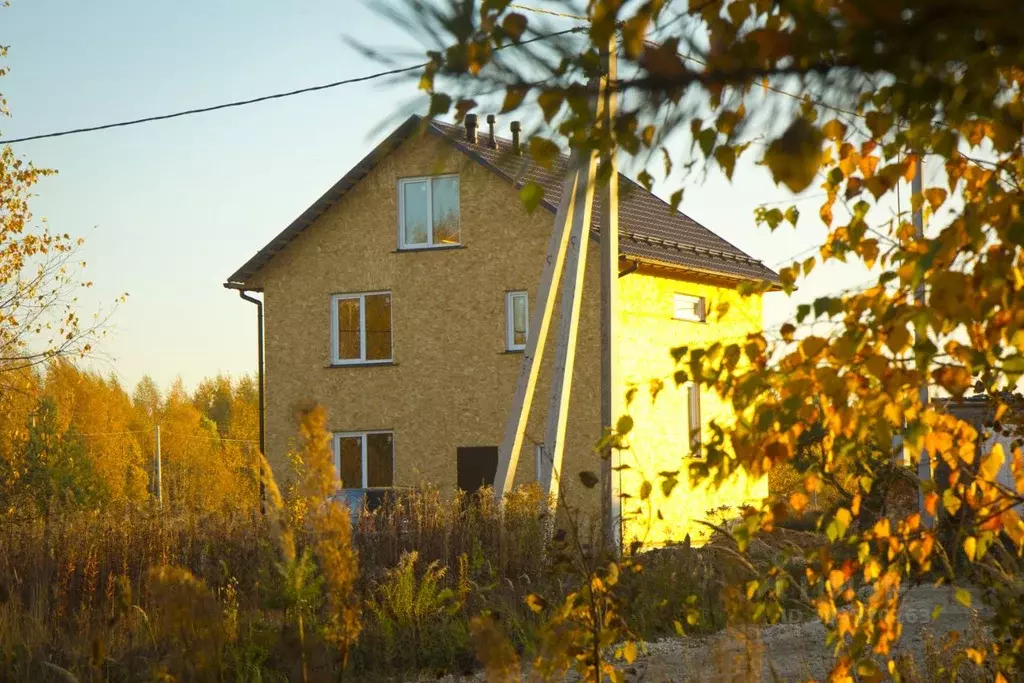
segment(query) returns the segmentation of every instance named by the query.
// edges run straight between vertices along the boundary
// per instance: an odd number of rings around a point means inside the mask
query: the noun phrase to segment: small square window
[[[332,295],[331,317],[332,361],[334,365],[390,362],[392,358],[391,311],[391,292],[377,292],[364,294]]]
[[[416,249],[459,245],[460,238],[459,176],[455,175],[404,179],[399,181],[399,249]]]
[[[682,294],[678,293],[674,295],[673,304],[673,319],[680,320],[698,322],[705,322],[706,318],[706,311],[705,298],[701,296]]]
[[[506,299],[506,328],[507,332],[506,349],[512,351],[520,351],[526,348],[529,330],[528,294],[524,291],[507,292]]]
[[[334,448],[335,466],[341,480],[342,488],[351,489],[385,487],[393,487],[394,475],[394,460],[393,431],[374,431],[372,432],[355,432],[335,433],[334,438]]]

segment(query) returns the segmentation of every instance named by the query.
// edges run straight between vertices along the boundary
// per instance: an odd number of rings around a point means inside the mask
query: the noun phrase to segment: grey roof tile
[[[778,275],[759,261],[668,204],[620,173],[620,251],[622,255],[656,262],[671,267],[733,279],[779,283]],[[490,147],[487,133],[482,131],[476,144],[468,143],[462,127],[431,120],[427,125],[428,131],[441,136],[462,152],[517,186],[533,181],[545,190],[542,205],[551,212],[556,211],[569,158],[564,154],[554,161],[551,168],[543,168],[526,156],[516,155],[509,140],[496,137],[496,147]],[[408,119],[280,234],[230,277],[226,286],[241,287],[280,250],[342,196],[386,155],[421,126],[422,118],[415,116]],[[596,199],[592,215],[591,229],[595,235],[600,233],[600,200]]]

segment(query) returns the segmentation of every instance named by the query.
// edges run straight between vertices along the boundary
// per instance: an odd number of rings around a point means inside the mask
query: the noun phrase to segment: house
[[[337,463],[345,487],[430,485],[471,490],[491,482],[529,330],[529,314],[539,281],[567,162],[564,157],[548,170],[533,162],[519,144],[517,123],[511,141],[465,128],[413,116],[405,121],[319,199],[229,278],[228,288],[262,292],[265,317],[266,453],[278,479],[291,478],[286,455],[295,445],[294,407],[311,400],[327,407]],[[740,297],[736,285],[744,281],[778,281],[775,272],[622,175],[620,179],[620,364],[623,381],[640,387],[629,408],[636,425],[622,459],[621,490],[636,497],[643,475],[656,480],[659,471],[684,469],[693,444],[708,436],[710,419],[728,420],[730,413],[710,392],[673,384],[670,347],[739,339],[762,326],[761,296]],[[598,255],[599,210],[594,209],[563,467],[567,502],[597,515],[599,491],[581,486],[577,472],[601,469],[593,446],[601,436]],[[684,536],[707,509],[764,496],[767,483],[739,478],[713,495],[686,485],[685,478],[667,500],[655,481],[653,501],[660,511],[630,523],[624,538],[643,537],[651,543]],[[553,353],[545,356],[515,480],[520,484],[536,479]],[[516,189],[531,180],[545,188],[542,210],[527,212]],[[655,378],[669,379],[656,398],[647,389]],[[720,321],[713,315],[719,303],[731,304],[729,314]]]
[[[1019,466],[1015,462],[1018,448],[1024,440],[1024,396],[1016,392],[1004,391],[994,396],[986,393],[976,393],[958,398],[938,398],[933,401],[940,410],[971,425],[978,432],[975,460],[967,466],[974,467],[999,444],[1003,448],[1004,458],[995,480],[1009,491],[1017,491],[1015,471]],[[940,492],[949,487],[951,470],[948,464],[941,458],[932,458],[931,463],[934,480]],[[1007,412],[1000,421],[996,420],[996,397],[1007,407]],[[1019,511],[1024,512],[1024,503],[1013,506]]]

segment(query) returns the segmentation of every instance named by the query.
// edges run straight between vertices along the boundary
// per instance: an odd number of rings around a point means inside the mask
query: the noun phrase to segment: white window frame
[[[673,296],[673,319],[682,321],[706,323],[707,306],[705,297],[697,295],[677,292]],[[680,302],[685,302],[691,304],[695,304],[699,311],[696,316],[686,313],[681,312],[680,307]]]
[[[516,291],[510,291],[506,293],[506,350],[511,351],[524,351],[529,340],[530,328],[530,317],[528,291],[518,290]],[[521,344],[515,344],[514,309],[513,302],[517,297],[522,297],[526,303],[526,341]]]
[[[366,431],[342,432],[334,432],[332,436],[333,460],[336,475],[340,480],[340,440],[344,438],[361,437],[361,485],[357,487],[347,486],[343,483],[342,490],[349,489],[366,489],[368,481],[368,461],[367,452],[369,435],[382,434],[387,434],[391,436],[392,450],[392,474],[391,479],[394,483],[395,451],[395,440],[393,430],[370,430]]]
[[[398,184],[398,250],[411,250],[445,248],[449,248],[461,245],[461,181],[458,173],[412,177],[399,179]],[[457,186],[459,221],[459,237],[457,242],[453,244],[449,243],[434,244],[432,200],[432,180],[446,178],[456,178]],[[417,182],[427,182],[427,191],[426,195],[427,201],[426,213],[427,219],[427,242],[423,244],[405,244],[405,196],[404,189],[405,185]]]
[[[394,354],[393,343],[393,327],[394,323],[393,296],[392,292],[388,290],[358,293],[336,294],[331,295],[330,300],[331,311],[330,315],[331,325],[331,364],[337,366],[350,365],[371,365],[392,363]],[[391,322],[389,332],[389,347],[391,351],[388,359],[366,359],[366,347],[365,298],[369,296],[386,294],[390,297],[391,315]],[[360,307],[359,323],[360,327],[360,359],[346,359],[340,358],[338,347],[339,338],[338,329],[338,301],[358,299]]]

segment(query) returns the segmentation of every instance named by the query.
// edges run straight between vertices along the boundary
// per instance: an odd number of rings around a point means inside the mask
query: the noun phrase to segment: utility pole
[[[917,206],[913,213],[913,221],[916,231],[916,235],[919,240],[924,239],[923,187],[924,155],[919,155],[916,171],[912,179],[912,197],[917,198]],[[918,477],[921,482],[932,480],[930,456],[927,450],[922,446],[919,456],[918,469]],[[929,401],[928,367],[917,367],[922,376],[919,391],[919,401],[921,409],[925,409]],[[914,344],[916,348],[927,339],[927,325],[922,321],[918,320],[915,324]],[[934,524],[932,517],[925,509],[923,491],[919,489],[919,508],[923,525],[931,528]],[[919,308],[923,309],[925,302],[925,288],[923,280],[915,289],[915,302]]]
[[[155,425],[155,490],[157,499],[158,509],[162,510],[162,480],[161,457],[160,424]]]
[[[594,151],[573,151],[570,157],[530,326],[530,331],[503,440],[500,449],[494,489],[499,504],[511,489],[542,361],[559,280],[563,275],[560,319],[541,462],[540,482],[550,504],[558,495],[573,373],[587,248],[589,238],[597,169],[598,153]],[[602,162],[610,173],[602,198],[601,227],[601,418],[603,427],[611,427],[621,413],[615,333],[618,311],[618,175],[614,149],[602,154]],[[616,449],[609,448],[602,462],[601,506],[606,538],[616,553],[621,549],[620,506]],[[614,35],[603,55],[605,74],[593,89],[596,120],[608,131],[612,130],[616,96],[611,86],[616,74],[615,54],[616,46]]]
[[[622,393],[619,380],[617,327],[619,310],[618,299],[619,260],[618,181],[617,151],[613,149],[601,157],[601,166],[608,180],[601,194],[600,234],[600,308],[601,372],[601,424],[604,429],[613,429],[622,411]],[[617,553],[621,550],[621,512],[619,450],[609,445],[601,457],[602,522],[607,546]],[[606,132],[611,132],[616,114],[617,98],[614,84],[617,78],[617,55],[616,34],[612,32],[604,58],[603,119]]]

